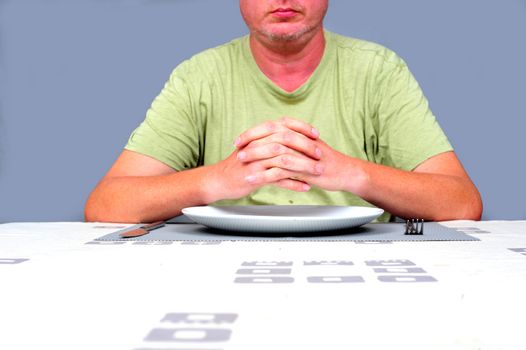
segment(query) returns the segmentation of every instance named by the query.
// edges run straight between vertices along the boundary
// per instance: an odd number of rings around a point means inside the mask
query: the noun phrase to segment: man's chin
[[[266,37],[271,41],[276,42],[293,42],[299,40],[313,29],[305,26],[293,28],[290,24],[286,26],[280,24],[281,28],[273,28],[270,30],[263,30],[259,32]]]

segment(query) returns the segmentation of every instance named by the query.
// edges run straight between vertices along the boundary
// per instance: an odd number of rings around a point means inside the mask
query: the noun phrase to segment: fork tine
[[[408,235],[423,235],[424,221],[423,219],[409,219],[407,220],[406,221],[405,234]]]
[[[421,235],[422,233],[423,235],[423,219],[416,219],[416,230],[415,234]]]
[[[405,234],[408,235],[412,234],[413,228],[414,230],[413,225],[410,219],[407,219],[405,225]]]

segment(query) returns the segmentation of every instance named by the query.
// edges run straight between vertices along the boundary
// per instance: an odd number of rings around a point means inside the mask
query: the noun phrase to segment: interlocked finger
[[[319,132],[313,127],[309,124],[300,120],[288,117],[282,117],[279,121],[289,129],[293,130],[306,136],[312,139],[317,139],[319,136]]]
[[[311,186],[306,183],[299,180],[289,179],[284,179],[275,183],[276,186],[287,189],[299,192],[306,192],[310,190]]]
[[[322,153],[316,142],[296,132],[289,130],[285,130],[254,141],[247,145],[243,151],[269,144],[279,144],[303,154],[313,159],[317,160],[321,159]]]
[[[301,155],[297,156],[287,154],[283,154],[269,159],[263,162],[263,163],[266,168],[279,168],[287,170],[294,172],[296,177],[302,174],[316,175],[317,176],[323,174],[323,165],[319,162],[313,160]]]
[[[272,142],[272,143],[251,144],[239,152],[237,158],[241,161],[246,162],[250,162],[267,159],[286,154],[295,155],[300,155],[300,153],[283,145],[279,143]]]
[[[294,173],[284,169],[280,168],[272,168],[256,173],[246,177],[246,181],[254,185],[261,185],[274,183],[291,177],[295,174]]]
[[[284,117],[277,121],[268,121],[244,132],[235,140],[235,145],[239,150],[253,141],[261,139],[278,132],[286,130],[294,131],[307,137],[313,140],[318,138],[319,132],[310,125],[302,121],[286,117]]]

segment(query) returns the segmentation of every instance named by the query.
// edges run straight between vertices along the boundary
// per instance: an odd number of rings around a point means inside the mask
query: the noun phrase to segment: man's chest
[[[229,91],[219,91],[213,94],[209,106],[202,109],[206,112],[202,117],[205,122],[204,159],[204,164],[210,164],[225,158],[234,150],[233,141],[243,132],[259,124],[285,116],[302,120],[314,126],[320,133],[320,137],[332,147],[343,153],[365,159],[367,158],[364,145],[368,136],[366,132],[372,128],[365,126],[367,121],[363,102],[360,97],[348,92],[343,91],[333,84],[318,85],[316,90],[309,91],[299,96],[285,96],[272,91],[247,86]]]

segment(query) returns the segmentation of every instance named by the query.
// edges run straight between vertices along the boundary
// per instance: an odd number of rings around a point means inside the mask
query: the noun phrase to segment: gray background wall
[[[143,118],[150,103],[160,90],[172,69],[184,59],[206,48],[217,45],[247,33],[235,0],[0,0],[0,222],[25,221],[59,221],[82,220],[84,200],[120,152],[130,133]],[[425,91],[431,106],[481,193],[485,203],[484,219],[526,219],[526,0],[447,0],[437,1],[407,0],[370,0],[364,1],[332,0],[326,23],[328,29],[343,34],[378,42],[393,49],[406,60]]]

